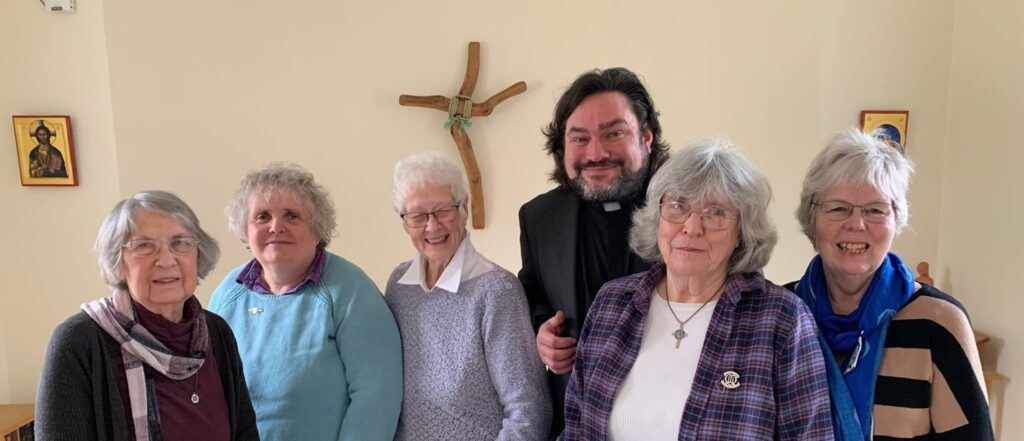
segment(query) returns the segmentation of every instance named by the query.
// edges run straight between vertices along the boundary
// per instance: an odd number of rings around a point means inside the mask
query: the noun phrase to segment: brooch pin
[[[727,389],[735,389],[740,387],[739,378],[740,377],[738,373],[733,371],[726,371],[723,375],[723,380],[719,383]]]
[[[255,315],[263,312],[263,308],[257,307],[253,307],[248,309],[249,312]]]

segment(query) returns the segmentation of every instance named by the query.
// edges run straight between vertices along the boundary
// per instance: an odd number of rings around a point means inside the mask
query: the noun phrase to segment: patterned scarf
[[[912,272],[896,255],[890,252],[876,271],[857,309],[846,316],[835,315],[830,302],[820,255],[812,260],[797,287],[796,293],[809,306],[815,317],[822,338],[834,407],[848,418],[855,415],[862,435],[859,439],[871,439],[872,427],[872,413],[876,381],[883,354],[885,335],[892,316],[907,303],[914,291],[915,284]],[[849,357],[840,366],[836,363],[834,353],[848,353]]]
[[[148,414],[150,409],[155,409],[154,397],[147,393],[143,364],[174,380],[183,380],[197,373],[204,363],[209,339],[206,321],[198,300],[193,296],[186,300],[185,309],[191,308],[197,313],[192,325],[188,356],[182,357],[172,355],[169,349],[136,321],[130,294],[124,290],[115,290],[111,296],[85,303],[81,307],[92,319],[120,345],[126,376],[135,437],[139,441],[148,441],[153,433],[160,433],[159,416]]]

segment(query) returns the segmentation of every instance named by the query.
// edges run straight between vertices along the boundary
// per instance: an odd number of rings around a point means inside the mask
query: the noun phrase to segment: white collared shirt
[[[453,293],[457,293],[461,283],[467,281],[494,270],[497,266],[485,258],[476,251],[471,243],[468,232],[461,243],[436,283],[434,288],[440,288]],[[425,282],[425,273],[423,263],[423,256],[417,253],[412,260],[410,266],[397,283],[407,285],[419,285],[424,291],[429,292]]]

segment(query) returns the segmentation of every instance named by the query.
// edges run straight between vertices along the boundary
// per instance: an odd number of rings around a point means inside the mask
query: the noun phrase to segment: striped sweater
[[[873,416],[875,441],[908,440],[972,440],[981,441],[994,439],[979,355],[966,310],[956,299],[929,285],[922,284],[909,301],[892,319],[885,340],[885,349],[877,381]],[[786,288],[795,288],[795,282]]]

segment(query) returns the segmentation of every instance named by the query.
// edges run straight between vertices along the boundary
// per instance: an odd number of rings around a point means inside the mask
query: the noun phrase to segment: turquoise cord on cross
[[[444,129],[450,129],[453,124],[457,121],[460,122],[460,128],[464,131],[472,126],[470,119],[472,116],[472,99],[469,97],[460,95],[456,95],[450,100],[449,107],[449,115],[444,124]],[[458,110],[459,103],[464,102],[461,114]]]

